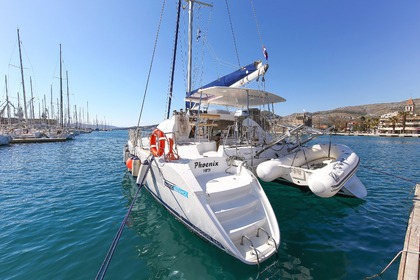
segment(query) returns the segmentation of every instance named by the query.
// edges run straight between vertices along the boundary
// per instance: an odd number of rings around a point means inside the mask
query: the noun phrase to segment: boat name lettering
[[[205,168],[209,167],[218,166],[219,162],[215,161],[211,162],[203,162],[205,163],[199,162],[195,162],[194,168]]]
[[[335,182],[339,182],[340,180],[340,176],[337,174],[333,172],[330,172],[329,174],[333,179]]]
[[[164,183],[165,186],[174,191],[184,196],[184,197],[188,198],[188,192],[177,186],[168,181],[165,180]]]

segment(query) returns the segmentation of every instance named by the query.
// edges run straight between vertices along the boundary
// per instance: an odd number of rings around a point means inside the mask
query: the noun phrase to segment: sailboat
[[[257,131],[259,126],[250,116],[251,106],[259,106],[268,102],[283,102],[283,98],[269,92],[246,88],[239,88],[248,78],[254,79],[265,73],[263,64],[253,63],[254,71],[244,71],[244,67],[237,71],[245,74],[234,77],[235,81],[223,84],[216,83],[193,91],[189,85],[185,101],[189,104],[186,111],[182,110],[174,111],[172,116],[160,123],[150,135],[142,137],[140,130],[130,130],[128,141],[124,148],[124,161],[140,186],[144,184],[153,197],[185,226],[203,239],[246,264],[257,265],[276,254],[280,243],[280,231],[276,216],[268,199],[258,180],[238,151],[252,151],[250,135],[244,131]],[[211,104],[237,108],[233,113],[223,110],[210,112],[206,110],[207,106]],[[192,29],[192,10],[195,1],[189,1],[189,33]],[[189,45],[189,65],[191,61],[191,39]],[[218,135],[213,132],[216,127],[222,132]],[[234,125],[222,126],[225,120]],[[192,73],[187,73],[189,81]]]

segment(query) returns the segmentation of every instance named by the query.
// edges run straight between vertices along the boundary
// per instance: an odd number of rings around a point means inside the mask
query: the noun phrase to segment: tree
[[[366,132],[367,125],[366,122],[366,118],[365,116],[361,116],[360,119],[361,123],[360,124],[359,130],[365,132]]]
[[[368,119],[368,124],[367,122],[368,128],[369,130],[373,129],[374,131],[378,128],[380,119],[377,117],[373,117]]]
[[[397,116],[394,116],[390,118],[391,124],[392,124],[393,132],[394,133],[395,133],[395,129],[396,125],[397,124],[399,120]]]
[[[402,125],[402,133],[405,133],[406,122],[407,118],[408,112],[402,111],[398,113],[398,117]]]

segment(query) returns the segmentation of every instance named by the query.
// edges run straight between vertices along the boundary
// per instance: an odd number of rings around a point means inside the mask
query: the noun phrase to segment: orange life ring
[[[166,155],[166,159],[169,160],[177,160],[179,159],[179,155],[175,152],[173,147],[174,145],[174,140],[172,138],[168,138],[169,150],[169,151]]]
[[[165,134],[159,129],[156,128],[152,133],[150,137],[150,150],[153,155],[157,157],[163,156],[165,148],[166,138]]]

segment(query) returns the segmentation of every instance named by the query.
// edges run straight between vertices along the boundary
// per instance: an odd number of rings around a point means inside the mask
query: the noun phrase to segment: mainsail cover
[[[268,64],[263,65],[261,61],[256,61],[252,63],[239,69],[212,82],[190,92],[186,94],[187,99],[196,94],[200,90],[213,87],[239,87],[257,78],[262,75],[264,75],[268,68]],[[186,106],[187,109],[193,107],[194,103],[191,103],[187,101]]]

